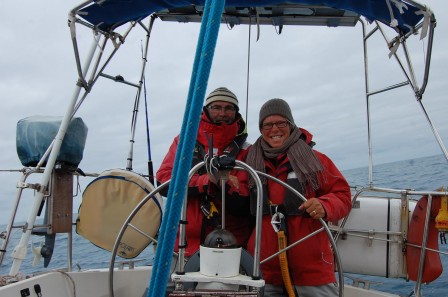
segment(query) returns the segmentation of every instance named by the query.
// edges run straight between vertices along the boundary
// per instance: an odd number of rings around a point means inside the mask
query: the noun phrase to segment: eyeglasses
[[[269,122],[262,124],[261,128],[264,130],[268,130],[272,129],[274,125],[278,128],[285,128],[290,122],[286,120],[285,121]]]
[[[207,108],[210,110],[216,112],[220,112],[224,110],[226,112],[234,112],[236,110],[235,106],[229,105],[224,107],[219,105],[212,105]]]

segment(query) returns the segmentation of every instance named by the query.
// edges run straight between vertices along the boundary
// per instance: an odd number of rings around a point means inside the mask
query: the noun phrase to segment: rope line
[[[166,204],[159,236],[159,241],[148,291],[147,297],[157,297],[164,296],[168,280],[172,257],[183,201],[185,197],[188,183],[188,176],[192,161],[193,151],[195,145],[201,112],[217,39],[220,25],[221,18],[225,3],[225,0],[206,0],[204,8],[204,12],[195,57],[185,111],[177,150]]]

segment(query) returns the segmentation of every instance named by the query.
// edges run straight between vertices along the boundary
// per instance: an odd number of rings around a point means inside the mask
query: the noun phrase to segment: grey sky
[[[259,107],[269,98],[280,97],[290,102],[296,123],[313,133],[317,144],[315,148],[331,157],[341,170],[367,166],[367,144],[361,38],[361,28],[284,28],[282,35],[276,35],[274,27],[261,26],[260,40],[255,42],[256,30],[252,29],[250,81],[248,107],[246,101],[248,27],[238,26],[230,31],[224,24],[221,28],[207,92],[221,86],[226,86],[239,96],[241,112],[244,117],[248,108],[248,130],[250,143],[260,135],[257,126]],[[0,133],[0,169],[18,169],[22,167],[16,153],[15,135],[17,120],[33,115],[63,115],[77,78],[67,21],[67,12],[81,1],[70,0],[60,1],[30,2],[6,0],[2,3],[0,35],[2,39],[0,86],[2,101]],[[199,25],[156,22],[151,38],[146,76],[152,159],[157,170],[173,138],[179,131],[189,84]],[[109,82],[102,82],[97,84],[78,114],[89,128],[84,158],[79,167],[86,172],[100,172],[112,168],[125,168],[129,148],[130,126],[135,90]],[[374,159],[375,164],[439,154],[440,150],[409,88],[405,87],[385,95],[377,96],[372,104],[373,118],[372,123]],[[444,37],[448,24],[446,2],[441,0],[424,1],[435,13],[438,23],[436,30],[429,84],[423,100],[444,141],[448,142],[446,79],[448,75],[448,40]],[[140,68],[140,48],[144,35],[133,34],[128,38],[119,56],[120,62],[113,64],[107,73],[113,75],[121,74],[128,80],[138,81],[136,69]],[[370,66],[375,75],[371,87],[375,89],[404,81],[393,60],[389,62],[384,42],[375,47],[369,54],[374,59]],[[15,185],[21,175],[0,172],[0,223],[6,223],[16,192]],[[142,102],[137,127],[133,170],[146,174],[147,151],[144,106]],[[83,30],[79,35],[84,54],[93,34]],[[25,204],[32,205],[32,192],[24,196]],[[26,205],[19,213],[19,218],[26,219]],[[417,44],[417,53],[422,54],[423,44]],[[74,202],[76,210],[81,200],[79,195]],[[20,10],[20,18],[13,13]]]

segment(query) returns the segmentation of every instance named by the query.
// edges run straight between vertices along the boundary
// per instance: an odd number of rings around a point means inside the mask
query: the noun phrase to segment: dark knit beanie
[[[279,115],[287,119],[290,123],[294,125],[294,121],[290,107],[287,102],[282,99],[276,98],[275,99],[271,99],[264,103],[260,110],[259,115],[259,128],[261,129],[262,124],[264,119],[269,116],[274,115]]]
[[[220,87],[211,92],[207,97],[205,102],[205,106],[207,106],[216,101],[222,101],[234,104],[237,109],[238,107],[238,100],[235,94],[228,89],[224,87]]]

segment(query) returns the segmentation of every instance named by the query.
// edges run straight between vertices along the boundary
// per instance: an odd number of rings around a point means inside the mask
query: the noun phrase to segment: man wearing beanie
[[[351,208],[351,193],[348,183],[332,161],[325,155],[313,149],[312,134],[302,128],[297,127],[290,108],[286,101],[277,98],[269,100],[261,107],[259,115],[259,127],[261,135],[250,149],[245,162],[258,171],[264,172],[285,182],[306,197],[307,201],[302,203],[301,199],[271,179],[262,178],[264,197],[263,206],[261,259],[264,259],[279,251],[280,230],[285,232],[288,244],[294,243],[322,227],[319,218],[328,221],[337,221],[348,215]],[[325,232],[320,232],[286,252],[287,261],[284,268],[280,263],[279,258],[275,257],[261,265],[264,279],[266,283],[264,296],[288,296],[315,297],[334,297],[339,295],[335,282],[333,255],[329,239]],[[255,231],[248,242],[248,251],[254,252]],[[281,221],[274,230],[271,221]],[[249,180],[249,189],[254,190],[254,182]]]
[[[193,159],[192,167],[204,160],[205,155],[212,151],[214,155],[220,156],[225,154],[239,160],[244,160],[248,150],[249,145],[246,141],[247,136],[245,123],[238,111],[238,100],[235,94],[226,88],[220,87],[211,92],[207,97],[201,116]],[[187,244],[184,254],[188,257],[196,252],[208,233],[221,224],[221,196],[221,186],[214,176],[207,173],[204,166],[192,178],[189,183],[187,202],[187,215],[186,234]],[[246,247],[247,241],[252,231],[253,226],[249,208],[249,195],[247,183],[247,175],[242,171],[232,170],[229,175],[229,179],[226,185],[226,198],[225,229],[235,236],[240,246]],[[176,136],[156,175],[157,181],[163,183],[171,178],[179,137]],[[213,146],[210,148],[210,140]]]

